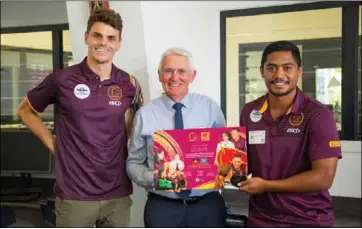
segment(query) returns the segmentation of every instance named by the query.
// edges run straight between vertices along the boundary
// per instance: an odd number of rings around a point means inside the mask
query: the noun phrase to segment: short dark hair
[[[277,42],[270,43],[264,50],[262,55],[261,66],[262,67],[263,67],[266,61],[269,54],[274,52],[281,51],[290,51],[294,59],[298,66],[299,67],[301,67],[302,63],[299,49],[296,45],[291,42],[287,41],[275,41]]]
[[[231,138],[231,134],[228,132],[223,132],[222,135],[226,134],[228,138]]]
[[[115,29],[119,30],[119,38],[121,38],[122,31],[123,27],[123,22],[121,16],[113,10],[111,9],[105,8],[101,8],[99,9],[93,10],[88,20],[87,25],[87,33],[89,33],[93,25],[97,22],[101,22],[111,26]]]

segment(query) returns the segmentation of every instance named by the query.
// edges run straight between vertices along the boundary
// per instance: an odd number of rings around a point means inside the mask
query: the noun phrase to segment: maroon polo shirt
[[[245,105],[241,113],[240,126],[246,126],[248,138],[249,173],[254,177],[260,177],[266,180],[278,180],[287,178],[311,169],[311,162],[317,159],[335,157],[341,158],[340,142],[333,114],[322,104],[297,89],[296,96],[292,106],[285,115],[273,121],[269,112],[267,94]],[[306,227],[329,227],[333,225],[334,218],[332,210],[331,197],[327,189],[319,192],[309,193],[278,193],[272,192],[251,196],[249,203],[249,215],[248,224],[252,227],[293,227],[297,226]],[[265,133],[265,143],[263,143],[263,133]]]
[[[103,200],[131,195],[132,191],[132,183],[126,174],[125,163],[127,155],[127,141],[125,119],[125,112],[129,107],[135,95],[135,88],[130,80],[130,75],[113,65],[110,79],[101,82],[99,76],[90,69],[85,58],[81,63],[61,70],[51,74],[41,83],[27,94],[27,98],[34,111],[41,113],[50,104],[56,104],[55,118],[56,128],[56,176],[55,193],[58,198],[73,200]]]
[[[242,163],[240,168],[238,169],[240,170],[236,170],[236,169],[232,164],[231,168],[233,176],[244,176],[248,175],[246,173],[246,167],[244,163]]]
[[[239,139],[237,141],[233,140],[233,142],[235,146],[235,148],[241,151],[246,152],[245,143],[245,139],[241,137],[239,137]]]

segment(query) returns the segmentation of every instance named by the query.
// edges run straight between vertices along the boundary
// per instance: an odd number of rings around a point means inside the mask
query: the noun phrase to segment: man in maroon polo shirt
[[[119,14],[110,9],[100,9],[94,11],[89,18],[85,38],[85,42],[88,47],[88,55],[81,63],[53,73],[46,77],[43,82],[27,93],[25,98],[19,106],[18,113],[24,122],[42,141],[56,157],[56,182],[54,190],[56,197],[56,227],[91,227],[95,226],[108,227],[125,227],[129,225],[132,187],[131,181],[126,174],[125,161],[127,154],[127,136],[130,131],[134,114],[142,104],[142,96],[139,85],[134,77],[112,64],[113,57],[121,44],[122,20]],[[55,104],[56,141],[42,122],[38,114],[44,111],[49,104]]]
[[[238,129],[236,128],[235,128],[231,130],[231,135],[232,141],[234,144],[236,149],[240,150],[241,151],[246,152],[246,144],[245,139],[240,136],[240,133]]]
[[[260,71],[268,90],[267,94],[245,105],[242,110],[239,124],[247,127],[248,147],[249,173],[252,173],[252,178],[240,183],[240,191],[250,193],[248,226],[253,227],[332,227],[334,220],[332,209],[331,197],[328,191],[333,182],[338,161],[341,157],[340,139],[337,132],[335,118],[328,108],[304,93],[296,86],[299,78],[302,73],[301,59],[299,49],[292,42],[280,41],[269,44],[265,49],[262,56]]]

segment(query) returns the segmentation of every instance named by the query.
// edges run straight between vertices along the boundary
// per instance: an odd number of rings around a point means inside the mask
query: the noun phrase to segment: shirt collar
[[[296,95],[292,104],[288,109],[286,113],[287,114],[293,113],[294,114],[301,113],[299,112],[300,110],[301,104],[303,99],[303,95],[298,87],[296,89]],[[262,100],[261,99],[262,103],[260,107],[259,111],[262,115],[268,108],[268,94],[266,94]]]
[[[171,99],[165,92],[163,95],[163,99],[166,105],[167,109],[173,109],[172,107],[176,102]],[[190,96],[188,92],[180,102],[181,103],[187,108],[191,106],[190,101]]]
[[[97,74],[92,71],[87,62],[87,58],[86,56],[80,64],[80,68],[82,72],[89,81],[91,81],[95,80],[98,76]],[[120,81],[120,74],[118,74],[117,67],[112,63],[111,77],[110,81],[116,83]]]

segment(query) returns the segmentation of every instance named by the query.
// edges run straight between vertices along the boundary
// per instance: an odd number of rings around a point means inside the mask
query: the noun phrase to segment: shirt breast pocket
[[[305,135],[305,131],[304,126],[295,126],[285,125],[283,126],[279,126],[276,131],[274,136],[280,140],[277,142],[281,142],[286,150],[289,151],[296,148],[300,147],[303,142],[304,137]]]
[[[304,153],[306,144],[306,135],[305,130],[301,127],[286,126],[278,129],[272,138],[273,140],[271,144],[272,146],[272,150],[273,154],[272,161],[282,167],[286,168],[286,171],[294,171],[295,168],[298,167],[302,160],[301,158],[304,157]]]
[[[123,98],[119,100],[110,100],[105,102],[107,107],[109,108],[109,112],[116,114],[116,115],[123,114],[126,112],[130,105],[130,99],[128,98]],[[108,106],[107,104],[108,102]]]
[[[304,136],[305,134],[305,130],[304,126],[296,126],[286,125],[282,125],[281,127],[280,125],[278,129],[277,127],[277,130],[275,134],[278,136],[290,137],[295,138],[299,138]]]

